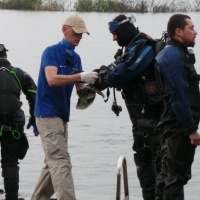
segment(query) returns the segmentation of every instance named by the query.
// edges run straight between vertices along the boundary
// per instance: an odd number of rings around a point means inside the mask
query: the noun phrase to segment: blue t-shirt
[[[59,42],[58,44],[47,47],[44,51],[42,55],[40,68],[38,80],[38,85],[36,97],[35,110],[35,117],[58,117],[62,119],[67,122],[69,121],[70,111],[70,100],[74,84],[64,86],[54,87],[50,87],[47,82],[45,74],[45,67],[50,66],[55,66],[58,70],[57,74],[69,75],[75,72],[82,72],[82,66],[80,56],[76,52],[70,53],[70,54],[66,52],[66,48],[62,42]]]

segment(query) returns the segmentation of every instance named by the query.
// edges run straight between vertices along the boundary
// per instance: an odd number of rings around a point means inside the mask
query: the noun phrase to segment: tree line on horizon
[[[75,3],[74,7],[76,11],[80,11],[107,12],[127,12],[144,13],[151,12],[156,13],[177,12],[189,12],[193,11],[197,12],[200,11],[200,0],[195,0],[191,3],[187,0],[163,0],[157,1],[159,0],[77,0]]]
[[[150,12],[155,13],[178,12],[196,12],[200,11],[200,0],[192,0],[192,2],[187,0],[0,0],[0,9],[28,10],[36,10],[59,11],[63,11],[70,10],[82,12],[126,12],[145,13]]]

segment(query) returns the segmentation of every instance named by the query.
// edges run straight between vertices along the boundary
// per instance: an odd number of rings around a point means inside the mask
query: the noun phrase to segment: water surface
[[[87,110],[76,110],[77,96],[75,91],[73,92],[71,105],[71,120],[69,124],[69,150],[71,155],[77,200],[84,200],[88,199],[99,200],[103,199],[108,200],[115,199],[117,163],[120,155],[124,155],[127,159],[128,169],[130,199],[141,200],[141,191],[136,174],[135,165],[133,161],[131,123],[120,93],[117,93],[117,99],[123,110],[118,118],[111,110],[113,98],[112,92],[108,102],[104,103],[102,97],[97,95],[94,103]],[[61,25],[66,17],[75,12],[42,12],[18,11],[0,10],[1,25],[0,40],[9,50],[8,57],[13,66],[20,67],[27,72],[37,81],[41,54],[46,46],[56,43],[62,39]],[[112,35],[109,33],[107,23],[115,17],[118,13],[78,13],[85,19],[90,35],[83,35],[83,38],[76,50],[82,56],[82,61],[85,71],[94,69],[113,62],[113,56],[118,48],[117,44],[112,41]],[[41,145],[40,138],[33,136],[32,130],[26,130],[30,144],[30,148],[24,160],[20,161],[20,196],[24,197],[29,200],[33,191],[43,166],[44,155]],[[150,35],[155,38],[160,38],[162,34],[166,29],[166,24],[171,14],[134,14],[137,20],[136,25],[140,27],[140,30]],[[190,200],[198,200],[200,195],[199,185],[200,183],[200,169],[199,148],[197,148],[195,159],[193,166],[193,178],[185,188],[185,199]],[[200,60],[199,56],[200,48],[200,40],[197,35],[195,50],[197,59],[196,67],[200,74]],[[200,13],[189,13],[193,20],[197,32],[200,32],[199,21]],[[27,103],[25,98],[22,94],[23,107],[27,117],[29,116]],[[0,178],[0,188],[3,188],[2,178]]]

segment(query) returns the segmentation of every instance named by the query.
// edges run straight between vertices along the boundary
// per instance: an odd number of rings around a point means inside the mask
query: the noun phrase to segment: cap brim
[[[75,33],[81,34],[82,33],[87,33],[89,36],[90,34],[87,30],[86,28],[76,27],[71,27]]]

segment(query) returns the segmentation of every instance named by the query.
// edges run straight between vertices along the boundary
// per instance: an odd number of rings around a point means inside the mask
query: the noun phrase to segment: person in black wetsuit
[[[156,67],[158,82],[163,93],[164,101],[164,110],[158,126],[162,131],[164,136],[164,141],[162,147],[162,166],[161,171],[157,178],[156,196],[156,200],[184,200],[184,187],[191,178],[191,169],[197,145],[200,145],[200,136],[198,132],[198,128],[200,116],[200,97],[198,76],[194,65],[195,61],[195,57],[189,48],[194,46],[197,33],[194,28],[194,24],[189,16],[182,14],[175,14],[168,20],[167,31],[170,39],[167,45],[156,57]]]
[[[28,141],[24,132],[25,116],[23,110],[21,109],[22,103],[20,99],[21,90],[24,93],[28,102],[30,110],[30,116],[28,127],[33,126],[34,131],[35,135],[39,135],[35,124],[34,109],[36,90],[36,85],[31,77],[25,72],[19,68],[13,67],[7,59],[7,50],[3,44],[0,44],[0,133],[1,155],[1,159],[2,175],[4,179],[4,184],[5,194],[6,200],[18,200],[19,180],[19,164],[18,160],[24,158],[26,153],[29,146]]]
[[[137,170],[137,175],[139,179],[142,190],[143,198],[145,200],[154,200],[155,198],[156,175],[160,168],[159,150],[160,150],[161,133],[156,127],[163,109],[163,100],[156,81],[155,75],[154,60],[156,53],[155,48],[156,42],[146,34],[139,31],[139,29],[135,27],[133,22],[134,18],[125,16],[121,14],[113,19],[109,24],[109,29],[113,36],[113,41],[116,41],[121,48],[115,55],[115,61],[111,64],[107,66],[103,66],[99,69],[94,70],[100,74],[95,84],[95,88],[102,90],[108,87],[116,88],[122,92],[122,96],[124,100],[129,113],[132,124],[133,140],[134,140],[133,144],[134,158]]]

